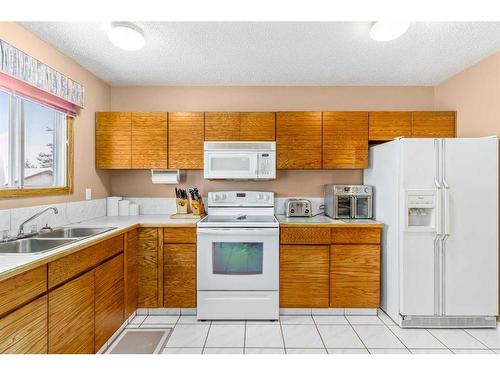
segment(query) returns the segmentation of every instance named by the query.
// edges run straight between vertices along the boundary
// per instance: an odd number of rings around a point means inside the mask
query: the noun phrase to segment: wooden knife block
[[[189,203],[188,199],[186,199],[176,198],[176,205],[177,213],[180,214],[186,214],[188,213],[188,209]]]
[[[201,201],[192,201],[191,204],[192,211],[194,215],[197,215],[201,216],[205,214],[205,211],[203,201],[199,200]]]

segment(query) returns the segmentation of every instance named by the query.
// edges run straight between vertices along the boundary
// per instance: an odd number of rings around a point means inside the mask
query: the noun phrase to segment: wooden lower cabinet
[[[94,354],[94,269],[65,284],[53,290],[48,293],[48,353],[52,354]]]
[[[377,244],[350,244],[346,245],[332,245],[330,249],[330,307],[353,308],[375,308],[379,307],[380,285],[380,246]]]
[[[98,351],[106,342],[120,327],[124,321],[124,310],[125,306],[124,301],[124,255],[120,254],[95,269],[95,350]]]
[[[124,265],[125,302],[125,318],[128,318],[137,308],[138,286],[138,257],[139,235],[139,231],[137,228],[126,233],[125,238]]]
[[[174,308],[192,308],[196,307],[196,244],[164,244],[164,306]]]
[[[156,307],[160,307],[158,303],[159,299],[159,290],[158,286],[159,280],[159,230],[156,228],[140,228],[139,233],[138,264],[138,308]]]
[[[329,306],[329,254],[330,250],[329,246],[317,245],[280,245],[280,307],[285,308],[320,308]]]
[[[43,296],[35,300],[7,315],[0,319],[0,353],[5,354],[47,354],[47,296]]]

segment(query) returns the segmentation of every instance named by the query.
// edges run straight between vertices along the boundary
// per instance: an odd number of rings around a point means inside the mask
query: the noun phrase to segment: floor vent
[[[444,316],[443,317],[437,316],[405,316],[402,322],[402,327],[412,328],[495,328],[497,325],[496,317],[472,317],[460,316],[456,317]]]

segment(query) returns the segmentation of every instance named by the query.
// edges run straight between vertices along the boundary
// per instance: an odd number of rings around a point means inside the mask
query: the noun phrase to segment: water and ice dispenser
[[[435,231],[437,201],[436,197],[437,197],[435,190],[407,190],[405,195],[406,201],[406,230],[425,231]]]

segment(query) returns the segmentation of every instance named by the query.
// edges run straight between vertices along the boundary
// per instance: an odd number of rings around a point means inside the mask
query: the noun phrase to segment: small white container
[[[126,200],[120,200],[118,203],[118,216],[129,216],[129,211],[130,201]]]
[[[123,197],[110,197],[106,198],[106,206],[107,216],[118,216],[119,214],[119,207],[118,202],[123,199],[121,198]]]
[[[138,216],[139,214],[139,205],[137,203],[131,202],[129,206],[129,216]]]

